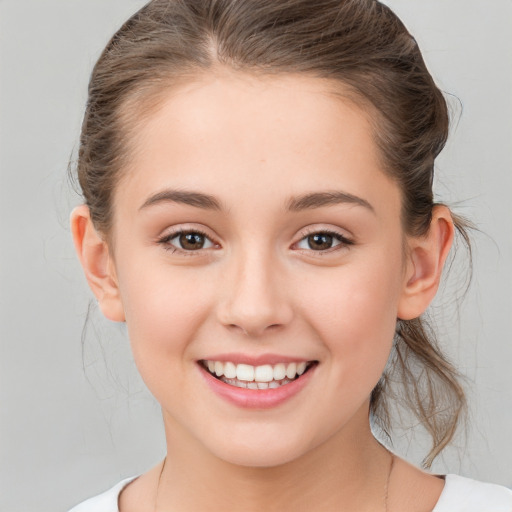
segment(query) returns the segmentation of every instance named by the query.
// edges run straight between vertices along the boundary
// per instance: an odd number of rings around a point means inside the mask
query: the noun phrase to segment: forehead
[[[384,183],[397,199],[398,191],[394,183],[384,174],[367,112],[345,96],[338,83],[306,76],[288,75],[257,77],[250,75],[226,72],[201,76],[196,80],[167,91],[161,98],[157,108],[138,125],[130,144],[132,153],[129,168],[124,170],[124,178],[115,194],[133,202],[164,187],[202,190],[221,196],[235,204],[242,199],[254,199],[259,191],[264,192],[266,201],[282,201],[285,193],[303,194],[313,189],[341,188],[357,196],[370,195],[377,199]]]
[[[336,144],[341,124],[350,124],[354,138],[366,143],[367,148],[375,157],[370,125],[367,113],[349,99],[353,94],[337,82],[300,75],[259,76],[226,71],[200,75],[195,80],[161,92],[148,115],[142,116],[132,141],[133,149],[145,151],[149,145],[158,144],[163,136],[172,135],[172,142],[182,147],[194,140],[203,144],[204,153],[210,148],[207,144],[236,143],[241,150],[259,145],[259,150],[255,157],[272,152],[274,157],[276,143],[284,150],[293,148],[293,153],[301,152],[299,142],[307,141],[316,150],[326,149]],[[197,149],[195,141],[192,149]],[[287,147],[282,146],[286,140]]]

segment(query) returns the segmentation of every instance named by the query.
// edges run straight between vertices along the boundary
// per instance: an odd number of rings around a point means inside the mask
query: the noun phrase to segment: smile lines
[[[233,386],[251,389],[271,389],[276,388],[291,382],[304,373],[314,362],[305,362],[279,363],[275,365],[268,365],[254,366],[246,364],[235,364],[231,362],[226,362],[205,360],[200,363],[213,375],[224,382]]]

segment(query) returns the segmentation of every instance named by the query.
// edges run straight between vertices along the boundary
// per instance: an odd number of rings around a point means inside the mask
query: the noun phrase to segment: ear
[[[408,251],[404,286],[398,307],[398,319],[407,320],[419,317],[427,308],[433,299],[438,289],[444,264],[452,244],[454,235],[454,224],[449,210],[446,206],[436,205],[433,210],[432,219],[428,233],[424,236],[411,238],[408,241]]]
[[[80,205],[73,210],[71,216],[71,229],[75,248],[90,287],[97,299],[100,307],[105,317],[113,321],[121,322],[125,321],[124,311],[121,300],[114,266],[107,243],[96,230],[91,219],[89,209],[86,205]]]

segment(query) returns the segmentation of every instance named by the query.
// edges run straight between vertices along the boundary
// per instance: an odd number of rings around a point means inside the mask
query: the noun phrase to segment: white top
[[[481,482],[449,473],[445,478],[445,485],[437,504],[432,512],[512,512],[512,490],[498,485]],[[120,482],[107,492],[88,500],[73,508],[68,512],[119,512],[118,499],[120,492],[137,477],[133,477]]]

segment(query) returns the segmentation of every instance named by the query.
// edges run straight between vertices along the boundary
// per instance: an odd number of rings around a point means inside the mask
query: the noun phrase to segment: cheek
[[[158,375],[181,375],[184,362],[190,359],[188,349],[193,338],[207,314],[210,292],[207,288],[208,282],[204,280],[198,272],[182,272],[164,264],[144,265],[132,265],[126,266],[127,272],[119,272],[119,281],[130,341],[135,361],[144,380],[152,389],[151,381]],[[131,268],[143,268],[139,272],[128,271]]]
[[[342,379],[346,379],[350,374],[355,386],[359,381],[363,387],[369,383],[357,377],[365,375],[376,383],[380,376],[389,356],[396,326],[397,308],[400,291],[401,273],[387,261],[373,261],[370,266],[364,262],[339,268],[337,276],[327,275],[322,287],[317,280],[316,292],[311,294],[303,306],[309,321],[321,335],[334,364]]]

